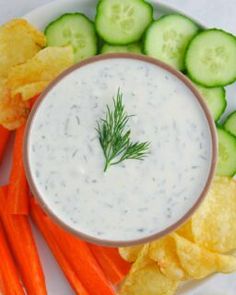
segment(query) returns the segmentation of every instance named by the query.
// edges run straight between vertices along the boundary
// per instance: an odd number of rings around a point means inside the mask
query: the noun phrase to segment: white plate
[[[94,17],[95,13],[96,0],[58,0],[60,1],[55,1],[47,5],[41,7],[31,12],[25,16],[29,21],[42,30],[50,21],[64,13],[78,11],[82,12],[92,18]],[[48,293],[50,295],[69,295],[74,294],[57,265],[51,254],[37,230],[35,230],[35,234],[44,270],[46,277]],[[188,283],[178,293],[178,295],[236,295],[236,274],[228,275],[223,275],[219,274],[200,282]],[[155,8],[155,16],[157,17],[163,14],[177,12],[176,10],[159,3],[154,0],[152,2]],[[229,99],[228,100],[229,104],[226,112],[230,112],[233,108],[236,109],[236,101],[233,97],[234,92],[236,96],[236,85],[228,87],[227,91]],[[5,172],[0,178],[0,184],[6,181],[9,169],[9,160],[7,164],[2,167]]]

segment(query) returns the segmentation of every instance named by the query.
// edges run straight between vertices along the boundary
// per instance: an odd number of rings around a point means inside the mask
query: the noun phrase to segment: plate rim
[[[39,14],[46,10],[52,10],[56,7],[64,6],[68,5],[68,3],[74,4],[84,2],[86,3],[88,1],[84,0],[53,0],[53,1],[40,6],[35,8],[28,12],[24,15],[22,17],[28,20],[29,19],[33,19],[34,15]],[[198,20],[191,16],[186,13],[180,9],[174,7],[174,6],[166,4],[161,1],[157,0],[146,0],[149,2],[154,5],[161,8],[159,9],[161,10],[165,10],[175,12],[184,16],[185,16],[193,21],[198,25],[203,28],[206,28],[206,26]],[[96,1],[98,0],[94,0],[94,2]]]

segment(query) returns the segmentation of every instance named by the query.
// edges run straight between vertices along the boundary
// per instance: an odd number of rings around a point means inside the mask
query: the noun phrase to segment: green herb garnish
[[[101,122],[98,122],[97,131],[99,136],[99,140],[105,157],[105,162],[104,173],[108,168],[109,166],[116,165],[126,160],[131,159],[138,160],[142,160],[146,157],[149,152],[150,146],[150,142],[137,142],[133,143],[130,138],[131,134],[131,130],[125,130],[130,117],[126,112],[124,106],[122,99],[123,95],[119,88],[117,94],[113,99],[113,105],[114,109],[113,112],[107,104],[107,111],[105,119],[101,119]]]

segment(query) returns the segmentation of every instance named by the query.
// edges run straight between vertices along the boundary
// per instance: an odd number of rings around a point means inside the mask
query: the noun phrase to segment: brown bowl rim
[[[71,67],[58,76],[42,93],[33,108],[30,114],[26,125],[24,145],[23,152],[24,164],[26,172],[26,176],[31,190],[38,202],[45,211],[56,223],[60,225],[66,230],[84,240],[95,244],[114,247],[123,247],[146,243],[156,239],[158,239],[170,233],[178,228],[188,220],[196,210],[204,199],[209,189],[215,173],[217,158],[217,139],[215,123],[205,102],[201,95],[190,80],[180,72],[159,60],[147,56],[128,53],[112,53],[110,54],[105,54],[92,57],[85,60]],[[32,177],[29,160],[29,136],[31,128],[31,124],[40,105],[50,91],[65,77],[74,71],[89,64],[99,61],[110,59],[122,59],[120,58],[132,59],[149,63],[165,70],[172,74],[184,83],[192,92],[200,104],[205,114],[209,127],[211,135],[212,147],[211,155],[212,157],[211,166],[206,183],[201,193],[193,205],[179,220],[162,231],[150,235],[143,238],[136,239],[127,241],[128,240],[112,241],[114,240],[99,239],[74,229],[63,221],[55,214],[53,212],[44,201],[44,200],[37,189]]]

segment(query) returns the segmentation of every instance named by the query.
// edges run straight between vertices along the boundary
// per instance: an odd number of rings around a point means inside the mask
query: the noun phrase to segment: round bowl
[[[27,177],[32,193],[45,211],[54,221],[65,229],[83,239],[92,243],[115,247],[120,246],[128,246],[145,243],[162,237],[175,230],[188,220],[202,202],[208,191],[213,178],[216,166],[217,156],[217,140],[215,124],[205,103],[200,94],[188,78],[178,71],[166,64],[158,60],[146,56],[124,53],[117,54],[113,54],[99,55],[85,60],[73,66],[65,71],[54,80],[41,95],[31,111],[27,124],[25,133],[24,156],[24,163]],[[210,170],[204,186],[201,193],[191,208],[184,215],[184,216],[175,223],[160,232],[155,233],[143,238],[130,241],[123,240],[117,241],[98,239],[77,230],[76,230],[61,220],[59,216],[55,215],[45,202],[42,196],[34,183],[30,167],[29,156],[29,136],[31,128],[31,123],[40,107],[41,102],[45,99],[52,88],[59,83],[66,76],[76,70],[89,64],[111,58],[115,59],[120,58],[127,58],[150,63],[169,72],[183,82],[191,92],[192,92],[199,103],[204,113],[208,123],[211,136],[211,144],[212,148],[211,153],[211,161]]]

